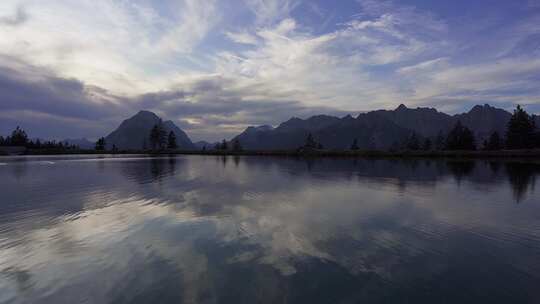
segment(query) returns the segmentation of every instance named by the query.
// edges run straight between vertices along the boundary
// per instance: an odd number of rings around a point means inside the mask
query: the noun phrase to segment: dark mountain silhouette
[[[81,149],[94,149],[95,145],[95,143],[85,138],[82,138],[78,139],[66,139],[61,142],[68,144],[69,145],[73,145],[77,146]]]
[[[105,138],[108,149],[111,149],[114,145],[119,149],[141,149],[144,147],[150,148],[151,145],[149,139],[150,132],[153,126],[159,123],[160,119],[157,115],[149,111],[141,111],[134,116],[122,122],[119,127]],[[171,130],[176,135],[176,139],[179,149],[191,150],[196,148],[185,132],[180,129],[171,121],[164,121],[163,126],[168,135]]]
[[[342,149],[348,149],[355,138],[357,138],[359,143],[359,147],[363,149],[373,149],[389,147],[394,141],[407,136],[409,131],[396,125],[392,122],[383,118],[361,114],[358,118],[354,118],[349,115],[341,118],[323,115],[315,116],[305,120],[298,118],[293,118],[281,124],[275,130],[268,126],[256,127],[249,127],[245,131],[235,138],[239,140],[242,146],[246,149],[263,150],[267,149],[269,150],[280,149],[284,150],[297,148],[303,144],[307,138],[308,134],[312,134],[316,142],[321,143],[325,148]]]
[[[502,137],[506,133],[507,126],[512,114],[502,109],[493,107],[487,104],[483,106],[477,105],[472,108],[468,113],[460,114],[453,116],[454,120],[457,120],[461,121],[463,125],[474,131],[477,139],[483,140],[488,138],[492,132],[497,131]]]
[[[199,141],[194,143],[194,145],[196,148],[196,149],[200,150],[206,147],[206,149],[213,149],[217,143],[218,142],[212,143],[208,142],[203,140],[204,141]]]
[[[427,137],[432,136],[436,136],[441,130],[445,132],[451,129],[455,123],[453,117],[447,114],[440,112],[433,108],[415,108],[417,109],[407,108],[405,105],[401,104],[394,111],[382,110],[369,112],[364,115],[369,116],[374,116],[381,117],[394,123],[399,126],[413,131],[420,135]]]
[[[341,118],[324,115],[313,116],[307,119],[302,119],[294,117],[274,129],[268,126],[250,127],[232,140],[237,139],[245,149],[254,150],[269,150],[292,149],[298,148],[304,143],[307,136],[311,133],[314,139],[328,149],[348,149],[356,138],[360,149],[386,149],[402,144],[413,132],[424,138],[434,138],[440,132],[446,134],[459,121],[474,132],[479,144],[495,130],[504,136],[507,124],[511,116],[510,112],[487,105],[473,107],[469,112],[455,115],[449,115],[432,108],[408,108],[402,104],[394,110],[379,110],[360,114],[355,118],[349,115]],[[536,120],[540,121],[537,116]]]

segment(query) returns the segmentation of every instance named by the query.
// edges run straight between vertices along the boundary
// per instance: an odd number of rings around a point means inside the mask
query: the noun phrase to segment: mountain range
[[[341,118],[324,115],[313,116],[307,119],[302,119],[294,117],[274,128],[268,126],[250,127],[233,139],[239,141],[244,149],[253,150],[269,150],[276,149],[285,150],[297,148],[303,144],[308,134],[312,134],[315,140],[328,149],[348,149],[356,138],[359,149],[387,149],[402,142],[414,133],[423,138],[435,138],[440,132],[444,135],[459,121],[474,132],[477,140],[478,145],[493,132],[497,131],[502,137],[505,133],[507,124],[511,116],[509,112],[486,104],[482,106],[478,105],[466,113],[451,115],[440,112],[433,108],[409,108],[402,104],[393,110],[378,110],[360,114],[356,118],[349,115]],[[540,117],[536,116],[535,120],[540,126]]]
[[[148,111],[141,111],[132,117],[123,121],[117,129],[105,137],[107,148],[111,149],[113,145],[122,150],[136,150],[148,148],[150,147],[149,138],[150,132],[153,127],[162,120],[155,113]],[[192,150],[196,148],[186,133],[169,120],[162,122],[163,127],[167,134],[172,131],[176,136],[176,141],[179,148],[186,150]]]
[[[195,142],[194,144],[196,148],[196,149],[200,150],[205,149],[211,150],[212,149],[217,145],[215,144],[219,144],[220,143],[216,142],[213,143],[202,140],[202,141]]]
[[[72,145],[77,146],[82,149],[92,149],[95,147],[95,143],[85,138],[82,138],[78,139],[66,139],[61,142],[68,144],[66,145]]]
[[[296,149],[304,144],[307,136],[311,134],[316,141],[328,149],[348,149],[355,139],[360,149],[386,149],[401,143],[415,133],[418,137],[434,139],[438,134],[446,135],[453,126],[459,121],[474,132],[477,140],[477,144],[488,138],[491,133],[495,131],[504,136],[511,113],[487,104],[474,106],[470,111],[461,114],[451,115],[427,107],[409,108],[402,104],[393,110],[378,110],[359,114],[356,118],[350,115],[342,117],[337,117],[326,115],[319,115],[304,119],[294,117],[282,123],[275,128],[267,125],[259,126],[250,126],[230,141],[238,140],[243,148],[249,150],[283,150]],[[148,139],[151,128],[161,120],[157,115],[149,111],[141,111],[134,116],[122,122],[118,128],[106,137],[107,147],[110,148],[114,145],[120,149],[140,149],[148,145]],[[166,121],[162,123],[167,132],[171,131],[175,133],[179,147],[188,150],[207,148],[212,149],[215,144],[204,141],[200,141],[194,144],[185,132],[180,129],[171,121]],[[540,116],[535,116],[536,123],[540,126]]]

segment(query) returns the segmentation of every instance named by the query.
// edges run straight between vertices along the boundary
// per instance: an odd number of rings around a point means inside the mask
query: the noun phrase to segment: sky
[[[107,135],[125,119],[142,110],[149,110],[176,123],[194,140],[214,141],[232,137],[251,125],[277,125],[293,116],[304,118],[319,114],[343,116],[378,109],[392,109],[403,103],[410,107],[433,107],[450,114],[468,111],[473,105],[486,103],[509,110],[521,103],[531,114],[540,112],[540,0],[406,0],[398,1],[376,0],[90,0],[1,0],[0,8],[0,134],[8,134],[17,124],[27,130],[31,137],[57,139],[86,137],[92,139]]]

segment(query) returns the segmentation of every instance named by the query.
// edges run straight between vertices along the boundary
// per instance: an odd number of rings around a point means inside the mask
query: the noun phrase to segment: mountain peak
[[[481,111],[486,110],[495,110],[496,108],[489,105],[490,104],[485,104],[483,105],[475,105],[469,112]]]
[[[394,110],[399,111],[405,110],[409,109],[403,104],[401,104]]]
[[[155,113],[147,110],[141,110],[134,116],[150,115],[155,116],[153,115],[158,116]]]
[[[260,126],[250,126],[243,132],[254,132],[265,131],[269,131],[273,129],[273,127],[268,125],[262,125]]]
[[[252,150],[266,150],[295,149],[303,144],[310,133],[328,149],[348,149],[353,141],[357,140],[359,147],[366,149],[386,149],[405,140],[414,131],[420,137],[434,139],[441,131],[445,134],[453,128],[458,120],[475,133],[480,142],[495,131],[502,135],[511,114],[501,109],[488,105],[479,105],[468,113],[449,115],[431,107],[420,107],[408,108],[402,103],[394,110],[378,110],[359,114],[357,118],[348,115],[341,118],[327,115],[316,115],[304,120],[294,117],[279,125],[276,129],[265,132],[256,132],[256,127],[251,127],[236,137],[245,149]]]
[[[142,110],[140,111],[129,119],[130,120],[136,120],[143,121],[141,120],[148,121],[159,121],[160,117],[156,114],[153,112],[145,110]]]
[[[272,126],[268,125],[262,125],[255,128],[255,129],[259,131],[265,131],[272,130],[273,128]]]
[[[106,141],[108,146],[114,145],[120,149],[132,150],[143,149],[149,145],[148,140],[151,129],[159,122],[161,118],[151,111],[142,110],[133,116],[123,121],[118,128],[106,137]],[[167,133],[172,132],[177,136],[177,143],[181,149],[193,149],[194,145],[186,134],[171,121],[170,120],[163,122],[163,127]]]

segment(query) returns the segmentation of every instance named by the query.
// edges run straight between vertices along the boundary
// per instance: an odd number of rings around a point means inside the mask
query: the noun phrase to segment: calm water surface
[[[540,172],[540,164],[533,162],[486,162],[326,159],[313,160],[278,158],[189,156],[154,158],[131,156],[63,156],[0,158],[0,303],[540,303],[540,190],[535,179]]]

